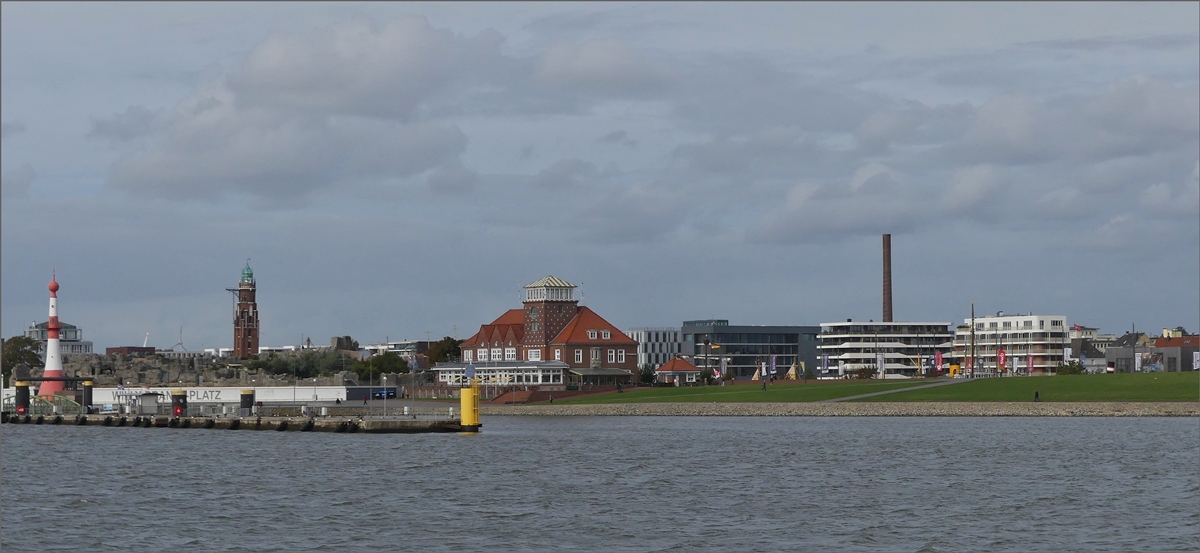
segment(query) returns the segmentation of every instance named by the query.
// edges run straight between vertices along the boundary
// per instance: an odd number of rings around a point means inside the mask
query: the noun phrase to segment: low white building
[[[954,336],[949,322],[856,322],[848,320],[844,322],[821,323],[821,331],[818,337],[818,361],[814,373],[819,377],[845,376],[851,372],[863,369],[878,369],[882,359],[883,374],[877,377],[913,377],[936,373],[939,368],[945,371]],[[939,356],[943,362],[943,367],[936,366]]]
[[[430,369],[435,372],[439,384],[450,386],[459,386],[466,385],[468,368],[474,371],[474,377],[480,379],[481,385],[494,386],[544,386],[561,387],[567,384],[569,364],[559,361],[490,361],[475,365],[468,363],[438,363]]]

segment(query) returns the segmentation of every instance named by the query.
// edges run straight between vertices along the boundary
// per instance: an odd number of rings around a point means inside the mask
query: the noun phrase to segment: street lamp
[[[386,418],[387,413],[386,406],[386,401],[388,394],[386,383],[386,376],[381,375],[381,381],[383,389],[383,414]]]

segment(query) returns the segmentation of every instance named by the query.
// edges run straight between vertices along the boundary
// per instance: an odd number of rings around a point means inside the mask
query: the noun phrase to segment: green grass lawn
[[[766,392],[756,385],[644,388],[630,389],[625,392],[558,400],[556,404],[640,403],[651,402],[810,402],[914,386],[930,382],[916,379],[909,381],[840,380],[832,381],[811,381],[807,383],[781,383],[769,384]]]
[[[1058,402],[1089,401],[1200,401],[1200,373],[1194,372],[1176,373],[1106,374],[1092,375],[992,378],[980,379],[939,387],[895,393],[853,401],[906,402],[928,401],[969,402],[1016,402],[1033,401],[1035,390],[1039,393],[1041,401]]]

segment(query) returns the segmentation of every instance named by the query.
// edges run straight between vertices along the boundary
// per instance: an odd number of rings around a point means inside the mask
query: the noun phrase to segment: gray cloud
[[[269,106],[276,109],[302,109],[313,113],[407,119],[415,116],[420,107],[438,95],[454,91],[464,82],[488,81],[502,65],[499,50],[502,39],[496,32],[486,32],[474,37],[460,37],[448,30],[432,28],[424,18],[405,18],[381,25],[369,19],[360,18],[297,35],[275,34],[254,49],[244,63],[230,74],[229,87],[246,106]]]
[[[586,178],[593,176],[598,172],[595,165],[589,162],[577,159],[564,159],[544,169],[534,176],[533,181],[534,185],[543,188],[559,189],[577,186],[583,183]]]
[[[8,138],[24,132],[26,129],[25,125],[16,121],[12,121],[5,123],[0,123],[0,138]]]
[[[1165,50],[1194,49],[1200,41],[1200,35],[1172,34],[1133,38],[1116,36],[1109,36],[1086,38],[1033,41],[1015,44],[1019,47],[1027,47],[1039,49],[1058,50],[1075,50],[1091,52],[1132,49],[1154,51]]]
[[[110,119],[93,119],[91,128],[87,137],[108,139],[118,142],[126,142],[142,136],[151,134],[158,129],[160,115],[142,106],[131,106],[123,112],[114,114]]]
[[[1197,162],[1189,176],[1182,182],[1175,184],[1162,182],[1146,187],[1139,195],[1140,204],[1153,213],[1170,214],[1193,216],[1200,214],[1200,161]]]
[[[36,170],[29,164],[24,164],[11,172],[5,173],[0,178],[0,188],[4,198],[22,198],[27,197],[30,186],[37,176]]]
[[[641,54],[619,40],[608,39],[589,41],[578,45],[556,44],[539,58],[534,79],[541,85],[551,90],[586,96],[596,95],[637,97],[661,90],[672,79],[666,70],[652,63]]]
[[[443,194],[459,194],[468,192],[475,188],[479,178],[476,172],[465,168],[460,165],[450,165],[436,168],[427,178],[427,183],[430,189],[436,193]]]
[[[629,137],[627,132],[624,130],[616,130],[602,136],[596,140],[597,143],[606,144],[615,144],[630,147],[636,147],[639,142]]]

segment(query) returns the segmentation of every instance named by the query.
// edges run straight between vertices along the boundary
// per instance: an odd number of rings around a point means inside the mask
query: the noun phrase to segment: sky
[[[0,6],[0,177],[0,325],[7,338],[46,318],[50,274],[58,275],[60,319],[79,326],[97,348],[148,344],[194,350],[232,345],[232,295],[247,258],[257,278],[262,345],[285,345],[349,335],[361,343],[469,335],[522,301],[522,286],[550,274],[580,286],[583,302],[619,328],[679,326],[683,320],[717,318],[744,325],[802,325],[881,318],[881,234],[892,234],[895,320],[960,322],[975,311],[1058,315],[1111,334],[1179,326],[1200,331],[1200,3],[677,3],[207,3],[3,2]]]

